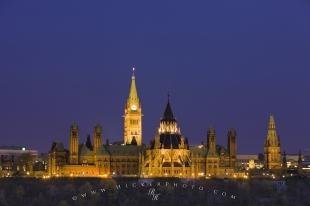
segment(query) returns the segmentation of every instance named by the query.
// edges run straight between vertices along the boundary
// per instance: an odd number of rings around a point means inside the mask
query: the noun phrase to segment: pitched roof
[[[173,134],[165,133],[163,134],[159,134],[160,148],[163,149],[179,149],[182,141],[182,138],[184,138],[184,143],[186,148],[188,149],[188,139],[183,136],[180,134]],[[154,149],[155,147],[155,140],[152,140],[150,146],[151,149]]]
[[[196,146],[192,146],[189,148],[193,156],[204,157],[208,156],[207,155],[207,148],[205,146],[201,147]]]
[[[54,142],[53,141],[52,146],[50,151],[60,152],[65,151],[63,143],[59,142]]]
[[[129,145],[108,145],[106,148],[112,156],[138,156],[141,151],[143,148],[141,146]]]
[[[86,144],[82,144],[81,146],[80,144],[80,155],[82,156],[93,155],[93,151],[88,148]]]
[[[163,121],[176,121],[174,117],[173,112],[170,105],[170,101],[168,99],[168,102],[166,106],[166,110],[165,108],[164,114],[162,120]]]

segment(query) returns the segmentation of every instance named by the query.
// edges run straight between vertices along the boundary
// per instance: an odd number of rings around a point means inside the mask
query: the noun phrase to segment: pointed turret
[[[86,146],[89,150],[93,150],[93,146],[91,141],[90,134],[88,134],[87,137],[85,144]]]
[[[76,122],[75,122],[71,125],[70,129],[70,133],[69,148],[69,163],[72,164],[78,164],[78,157],[79,135],[79,128]]]
[[[216,133],[215,128],[211,127],[209,129],[208,127],[207,134],[207,143],[208,155],[213,156],[217,155],[216,154]]]
[[[98,153],[100,149],[102,146],[102,126],[98,124],[94,127],[93,133],[93,137],[94,149],[95,153]]]
[[[229,156],[229,165],[232,169],[233,168],[236,166],[236,153],[237,147],[236,142],[237,134],[235,129],[234,128],[230,128],[227,135],[228,139],[227,148]]]
[[[207,146],[206,165],[206,173],[210,174],[215,175],[218,173],[219,163],[219,155],[217,150],[216,139],[216,132],[214,127],[209,127],[207,131]]]
[[[170,101],[168,98],[168,104],[167,102],[166,108],[164,112],[164,114],[162,120],[163,121],[175,121],[175,120],[172,109],[171,110]]]

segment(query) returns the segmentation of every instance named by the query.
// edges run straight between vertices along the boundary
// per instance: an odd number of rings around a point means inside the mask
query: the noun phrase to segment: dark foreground
[[[64,206],[71,205],[75,206],[112,205],[131,205],[135,206],[144,205],[150,206],[155,205],[176,205],[180,206],[185,205],[195,206],[204,205],[234,205],[239,206],[246,205],[282,205],[280,206],[292,205],[296,206],[303,205],[310,205],[310,178],[291,178],[291,179],[275,181],[258,179],[246,180],[199,180],[159,179],[149,180],[127,179],[91,179],[87,178],[81,179],[50,179],[46,180],[26,178],[22,179],[0,179],[0,205],[3,206]]]

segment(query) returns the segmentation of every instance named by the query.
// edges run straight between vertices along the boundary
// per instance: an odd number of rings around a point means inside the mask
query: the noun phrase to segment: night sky
[[[123,139],[122,117],[131,79],[131,68],[135,65],[138,91],[142,102],[144,117],[143,126],[143,142],[148,144],[153,137],[167,101],[167,92],[171,93],[171,103],[182,132],[189,140],[189,144],[198,144],[205,139],[208,126],[215,126],[217,134],[217,142],[226,146],[227,140],[226,134],[230,127],[236,128],[238,133],[238,152],[255,154],[263,151],[269,113],[274,114],[283,150],[289,153],[297,153],[299,149],[310,148],[310,132],[309,128],[310,104],[310,0],[228,0],[180,1],[66,1],[54,0],[49,2],[40,0],[28,1],[0,0],[0,145],[21,145],[47,152],[54,140],[62,141],[67,148],[69,137],[69,127],[74,120],[80,125],[80,141],[85,141],[87,134],[92,132],[94,126],[98,123],[103,124],[104,143],[108,137],[111,142]]]

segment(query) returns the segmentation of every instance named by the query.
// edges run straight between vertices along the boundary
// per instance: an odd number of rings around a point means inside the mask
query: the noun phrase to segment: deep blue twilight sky
[[[83,141],[96,123],[102,124],[104,129],[104,140],[122,140],[122,117],[124,106],[128,94],[132,65],[136,67],[137,85],[143,106],[144,120],[144,143],[148,144],[159,124],[167,99],[167,93],[171,92],[171,103],[184,135],[188,137],[191,144],[198,144],[206,138],[206,130],[212,124],[216,129],[218,143],[226,145],[226,134],[229,127],[237,128],[238,136],[238,149],[240,153],[262,153],[269,113],[274,113],[283,149],[290,153],[297,153],[299,149],[310,148],[310,0],[232,0],[176,1],[65,1],[55,0],[51,1],[33,0],[26,1],[0,0],[0,145],[24,145],[45,152],[49,149],[53,140],[59,140],[68,145],[68,132],[71,122],[77,121],[81,129],[80,137]]]

